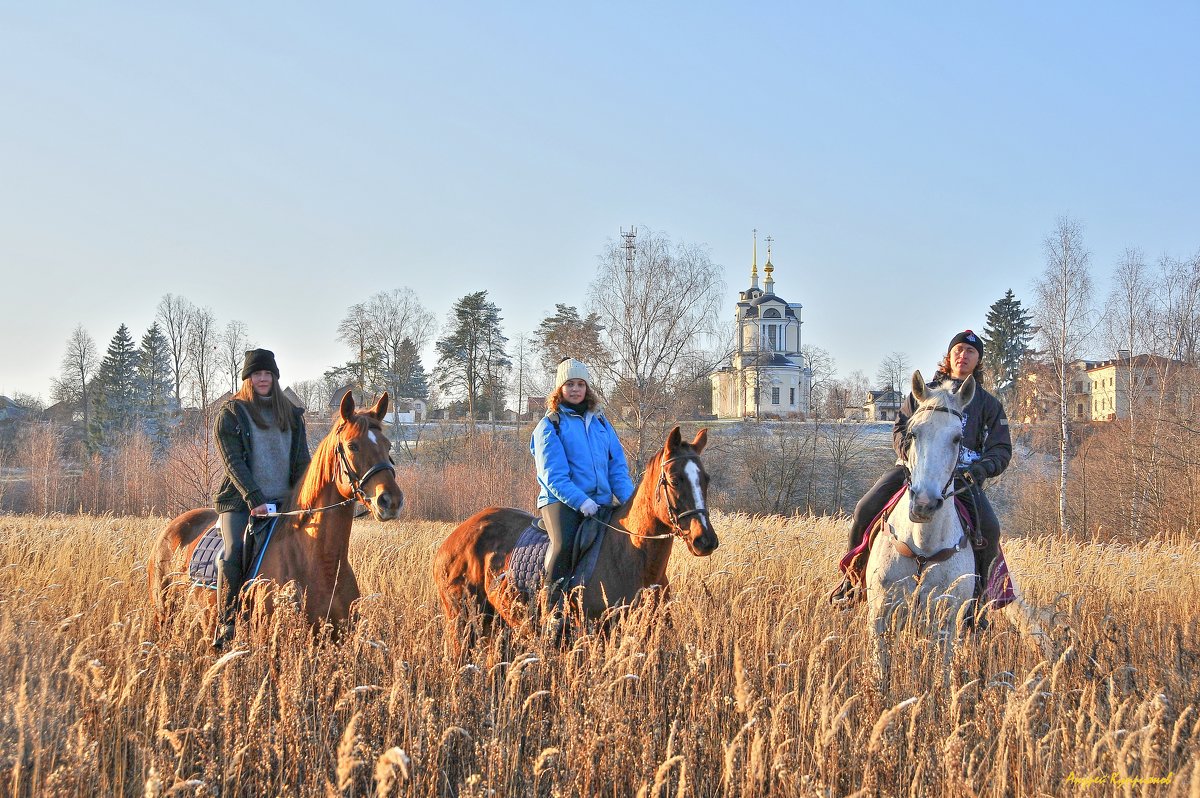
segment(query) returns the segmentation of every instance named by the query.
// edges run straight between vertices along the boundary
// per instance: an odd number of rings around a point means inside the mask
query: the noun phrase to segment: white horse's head
[[[928,523],[943,505],[951,487],[962,439],[963,413],[974,397],[976,383],[973,376],[968,377],[956,391],[948,387],[927,388],[919,370],[912,375],[912,393],[918,404],[908,424],[909,446],[906,457],[911,476],[909,515],[913,523]]]

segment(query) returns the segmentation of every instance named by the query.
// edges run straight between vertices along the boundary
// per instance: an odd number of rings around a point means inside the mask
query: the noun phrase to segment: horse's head
[[[963,411],[973,398],[976,384],[973,376],[968,377],[956,391],[947,387],[927,388],[919,370],[914,372],[912,379],[912,393],[918,405],[912,416],[908,426],[909,443],[906,458],[910,472],[910,520],[916,523],[928,523],[942,506],[950,493],[962,439]]]
[[[699,456],[707,443],[707,430],[702,428],[691,443],[682,441],[680,430],[677,425],[671,432],[658,459],[659,476],[654,502],[655,512],[660,521],[670,526],[673,532],[684,539],[693,556],[708,556],[718,547],[719,541],[709,518],[706,501],[706,493],[709,480]]]
[[[338,474],[337,489],[347,499],[355,497],[367,505],[376,519],[382,521],[395,519],[403,505],[403,494],[395,479],[395,470],[391,457],[391,441],[383,434],[382,424],[390,400],[386,391],[370,409],[356,412],[352,391],[347,391],[341,402],[333,431],[337,439]]]

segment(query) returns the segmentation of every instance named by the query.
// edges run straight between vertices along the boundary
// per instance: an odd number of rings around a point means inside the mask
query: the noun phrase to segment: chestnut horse
[[[280,514],[254,583],[254,593],[262,583],[281,586],[294,581],[302,611],[313,628],[327,622],[337,627],[349,617],[352,603],[361,595],[347,555],[356,499],[367,505],[378,521],[394,520],[403,505],[403,495],[396,482],[390,455],[391,443],[383,434],[381,424],[388,406],[388,393],[384,393],[370,410],[356,412],[352,393],[345,393],[331,430],[316,449],[312,460],[293,497],[292,506]],[[189,583],[186,566],[201,538],[218,520],[214,509],[206,508],[187,511],[171,521],[158,538],[148,562],[149,591],[161,623],[170,615],[169,589],[177,585],[189,585],[190,597],[215,616],[216,590]]]
[[[691,443],[682,441],[678,426],[670,432],[664,447],[652,457],[632,498],[614,511],[604,537],[593,574],[572,604],[580,607],[588,620],[600,619],[609,608],[634,605],[641,591],[652,586],[669,587],[666,571],[674,537],[682,538],[694,556],[708,556],[720,545],[705,504],[708,477],[699,458],[707,439],[707,430],[701,430]],[[478,609],[487,634],[497,616],[515,628],[527,617],[528,599],[502,579],[507,557],[535,516],[517,509],[492,507],[482,510],[458,526],[439,547],[434,558],[433,575],[446,616],[458,632],[464,610]]]

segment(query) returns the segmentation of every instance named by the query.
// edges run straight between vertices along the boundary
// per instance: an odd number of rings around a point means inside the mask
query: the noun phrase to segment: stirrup
[[[860,590],[859,586],[850,579],[846,578],[829,594],[828,599],[829,604],[836,607],[845,607],[850,606],[857,602]]]

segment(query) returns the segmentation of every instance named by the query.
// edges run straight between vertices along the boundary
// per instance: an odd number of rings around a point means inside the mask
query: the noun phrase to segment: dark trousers
[[[221,558],[217,563],[217,583],[218,605],[222,623],[232,623],[237,607],[237,598],[245,579],[244,546],[244,534],[250,517],[248,511],[233,511],[220,514],[219,521],[224,550]]]
[[[573,560],[578,530],[582,521],[582,515],[564,503],[554,502],[541,508],[541,517],[549,538],[549,543],[545,563],[545,583],[551,585],[560,580],[564,583],[571,575],[574,565]]]
[[[858,502],[853,513],[847,549],[852,550],[860,544],[869,525],[879,514],[887,503],[904,485],[906,473],[904,466],[895,466],[885,472]],[[985,541],[985,547],[974,552],[977,573],[986,578],[998,551],[1000,534],[999,521],[987,497],[978,487],[972,486],[969,495],[964,494],[963,498],[970,512],[976,528]]]

